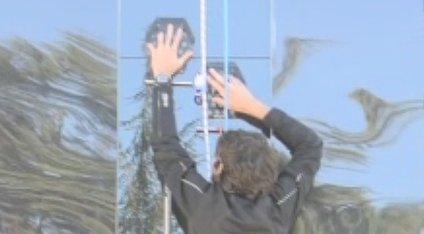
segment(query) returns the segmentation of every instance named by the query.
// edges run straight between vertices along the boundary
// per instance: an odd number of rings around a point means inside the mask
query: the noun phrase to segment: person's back
[[[215,175],[212,183],[207,182],[196,170],[194,163],[177,143],[176,139],[159,144],[155,144],[155,161],[160,178],[169,178],[168,182],[164,181],[170,188],[173,193],[174,209],[176,216],[186,233],[216,234],[225,233],[289,233],[294,223],[299,210],[313,183],[313,179],[320,163],[322,144],[316,134],[294,119],[277,109],[269,111],[263,121],[263,125],[272,129],[276,138],[285,143],[292,153],[292,160],[281,168],[281,164],[268,154],[256,155],[259,162],[248,160],[250,155],[243,155],[243,141],[235,140],[242,146],[238,149],[231,148],[224,151],[235,152],[238,156],[235,161],[225,161],[228,155],[217,155],[217,162],[215,166]],[[261,168],[271,170],[275,168],[279,169],[269,191],[263,185],[268,178],[260,175]],[[251,137],[256,135],[259,139],[258,133],[250,133],[242,131],[231,131],[224,134],[220,139],[226,139],[226,135],[233,136],[242,134]],[[251,166],[250,180],[240,175]],[[242,179],[232,178],[228,185],[226,177],[235,175]],[[217,152],[222,152],[220,148],[229,147],[218,143]],[[256,194],[240,191],[263,191]],[[243,189],[244,185],[252,186],[251,190]],[[246,183],[252,181],[257,182],[256,190],[254,184]],[[270,167],[271,162],[276,162],[275,167]],[[231,186],[231,183],[239,183],[238,186]],[[270,160],[260,160],[268,156]],[[232,172],[228,172],[225,168],[231,168]],[[246,145],[247,150],[252,145]],[[271,176],[275,173],[266,173]],[[245,185],[239,182],[245,181]],[[263,142],[262,138],[257,140]],[[234,165],[227,165],[231,162]]]
[[[262,134],[242,131],[230,131],[223,134],[218,141],[213,181],[211,184],[197,172],[195,163],[180,144],[175,123],[173,93],[170,77],[166,82],[158,83],[153,91],[152,104],[153,119],[152,126],[153,131],[152,144],[155,165],[160,179],[172,192],[172,209],[183,230],[187,233],[211,234],[232,233],[290,233],[300,208],[313,184],[314,177],[319,167],[322,153],[322,141],[313,131],[278,109],[271,109],[256,99],[239,80],[233,78],[228,87],[229,98],[229,108],[236,113],[254,120],[263,128],[268,130],[283,144],[289,149],[292,158],[284,167]],[[154,76],[162,75],[173,76],[188,61],[189,55],[178,58],[175,46],[181,39],[181,30],[173,41],[173,29],[168,27],[168,32],[165,40],[163,35],[158,35],[157,47],[149,45],[152,57],[151,64]],[[210,70],[211,79],[209,83],[221,96],[212,100],[219,105],[224,105],[223,95],[225,91],[223,78],[216,70]]]
[[[225,193],[219,185],[213,184],[199,203],[198,209],[193,212],[192,222],[190,221],[187,229],[187,233],[201,233],[205,234],[228,233],[238,233],[255,234],[259,233],[274,234],[288,233],[288,229],[290,226],[289,216],[283,216],[281,209],[276,208],[274,199],[269,196],[262,196],[256,200],[252,200],[232,194]]]

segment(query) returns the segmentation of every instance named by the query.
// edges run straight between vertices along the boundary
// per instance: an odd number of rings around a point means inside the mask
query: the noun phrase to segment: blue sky
[[[366,124],[362,111],[358,103],[349,98],[348,94],[357,88],[365,88],[380,97],[390,102],[404,101],[410,99],[422,99],[424,95],[424,68],[421,63],[424,59],[424,13],[422,0],[399,0],[364,2],[352,1],[335,2],[328,0],[307,1],[303,0],[275,0],[275,8],[277,32],[276,49],[277,67],[271,69],[270,60],[236,60],[249,86],[260,99],[282,109],[298,118],[313,118],[325,121],[345,130],[359,132],[365,128]],[[418,178],[424,178],[424,119],[421,115],[420,119],[408,125],[393,144],[365,151],[371,157],[368,166],[356,167],[361,173],[323,167],[318,176],[319,183],[327,182],[348,186],[365,186],[371,189],[371,196],[378,199],[380,203],[399,201],[418,201],[424,199],[424,182]],[[142,55],[142,48],[145,30],[156,17],[184,17],[189,23],[196,38],[195,53],[199,56],[199,1],[146,1],[129,0],[122,2],[122,56]],[[270,1],[260,1],[232,0],[229,7],[230,55],[263,56],[270,55]],[[271,98],[271,75],[278,73],[285,48],[283,44],[284,39],[291,36],[327,40],[331,43],[310,54],[301,65],[299,70],[277,98]],[[131,100],[131,96],[142,87],[142,80],[145,70],[145,60],[121,60],[120,95],[120,103],[119,110],[121,119],[127,119],[136,114],[140,104]],[[223,56],[222,1],[209,1],[208,12],[208,51],[210,55]],[[180,127],[191,120],[200,117],[200,109],[193,104],[193,92],[189,89],[178,89],[176,93],[178,123]],[[189,65],[185,73],[176,79],[190,81],[199,69],[199,60],[194,60]],[[132,136],[132,132],[120,130],[120,138],[123,145],[127,145]],[[230,128],[244,128],[249,127],[239,121],[230,121]],[[197,151],[203,153],[202,142],[198,141]],[[205,165],[200,161],[200,170],[206,175]],[[222,123],[211,122],[216,126]],[[215,140],[212,136],[212,149]]]
[[[308,38],[314,38],[334,41],[332,45],[325,46],[305,60],[296,76],[274,103],[297,117],[311,117],[331,123],[343,129],[355,132],[363,130],[365,126],[365,120],[359,104],[346,96],[357,88],[365,88],[387,101],[394,102],[424,98],[424,69],[422,65],[424,58],[424,13],[422,1],[381,1],[365,2],[347,1],[339,2],[319,0],[314,2],[298,1],[277,1],[279,41],[287,35]],[[356,173],[325,168],[319,173],[318,180],[346,185],[360,186],[364,185],[372,189],[374,197],[387,199],[391,201],[424,200],[424,182],[417,178],[424,178],[424,117],[422,113],[420,119],[410,124],[393,144],[383,147],[373,149],[366,152],[370,157],[369,166],[360,169],[366,173]]]
[[[49,42],[56,41],[61,39],[61,33],[65,31],[80,32],[95,38],[112,48],[116,48],[117,12],[117,2],[114,0],[92,0],[88,1],[82,0],[45,0],[41,1],[33,0],[16,0],[12,1],[7,1],[2,4],[2,8],[0,16],[0,39],[7,39],[17,35],[32,41],[43,42]]]
[[[18,0],[14,1],[7,1],[7,3],[2,5],[0,17],[0,40],[5,41],[9,40],[15,37],[20,37],[25,39],[32,43],[40,45],[47,43],[52,43],[63,40],[64,32],[80,33],[98,41],[112,49],[116,49],[117,27],[117,2],[114,0],[97,0],[93,1],[75,0],[71,1],[61,0],[45,0],[41,1],[31,0]],[[69,117],[65,124],[64,132],[71,135],[78,134],[79,131],[75,129],[75,120]],[[108,151],[108,154],[103,157],[113,160],[117,158],[116,154],[117,150]],[[90,138],[86,136],[85,140],[90,141]],[[92,143],[96,142],[91,139]]]
[[[424,9],[422,0],[398,0],[365,2],[351,1],[338,2],[327,0],[308,1],[302,0],[275,0],[278,37],[276,47],[277,59],[284,53],[283,40],[289,36],[329,40],[336,43],[324,47],[307,57],[296,75],[275,100],[270,95],[271,75],[277,73],[278,67],[271,70],[269,60],[241,60],[237,61],[250,87],[259,98],[286,111],[295,117],[320,119],[350,131],[361,131],[366,125],[359,105],[346,96],[355,88],[364,87],[386,100],[394,102],[424,97],[424,66]],[[0,16],[0,39],[5,40],[17,36],[42,43],[60,40],[62,31],[73,31],[85,33],[101,41],[114,49],[117,41],[117,2],[113,0],[90,1],[16,0],[3,4]],[[366,152],[371,156],[368,167],[358,168],[365,172],[359,173],[323,168],[318,175],[318,181],[351,186],[366,186],[371,188],[375,197],[387,198],[391,201],[423,200],[424,182],[419,178],[424,178],[424,121],[422,117],[408,126],[393,144]],[[195,52],[199,56],[199,1],[148,1],[127,0],[122,2],[122,38],[121,45],[122,55],[140,55],[145,30],[156,17],[183,17],[187,19],[196,37]],[[230,0],[230,54],[260,56],[269,55],[270,40],[269,19],[270,10],[268,1]],[[119,111],[121,120],[128,119],[138,112],[139,104],[130,99],[142,86],[142,77],[144,73],[144,60],[121,60],[119,90]],[[222,24],[222,1],[210,1],[208,30],[209,42],[208,48],[210,55],[223,55]],[[200,116],[200,112],[192,101],[192,90],[177,90],[178,126]],[[177,79],[190,81],[199,68],[199,60],[191,62],[185,74]],[[120,130],[121,143],[127,145],[132,136],[132,132]],[[249,127],[238,121],[231,121],[230,128]],[[200,163],[200,167],[203,171],[205,166]],[[198,151],[203,152],[200,145]]]

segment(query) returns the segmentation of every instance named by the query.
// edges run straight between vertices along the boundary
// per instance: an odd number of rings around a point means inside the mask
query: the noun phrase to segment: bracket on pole
[[[184,81],[176,82],[178,81],[173,81],[171,84],[173,85],[171,86],[188,87],[192,87],[193,85],[193,83],[188,81]],[[160,82],[156,82],[158,81],[151,79],[147,79],[149,80],[145,80],[145,84],[151,86],[155,86],[159,84],[160,84]]]

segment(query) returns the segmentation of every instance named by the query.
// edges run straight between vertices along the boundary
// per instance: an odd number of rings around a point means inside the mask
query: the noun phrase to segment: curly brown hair
[[[235,131],[229,131],[225,133],[219,138],[216,151],[218,156],[222,162],[224,167],[219,179],[219,183],[221,183],[222,187],[225,192],[232,193],[251,199],[255,199],[260,196],[268,194],[272,190],[273,186],[277,180],[280,170],[283,165],[283,159],[275,149],[269,145],[267,140],[263,134],[240,130]]]

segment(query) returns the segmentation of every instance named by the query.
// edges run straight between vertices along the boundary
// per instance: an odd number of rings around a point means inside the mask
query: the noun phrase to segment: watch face
[[[167,83],[170,79],[171,78],[165,75],[160,75],[156,77],[156,81],[159,83]]]

